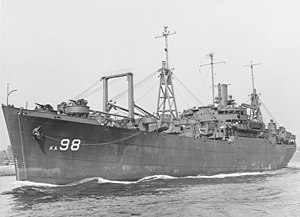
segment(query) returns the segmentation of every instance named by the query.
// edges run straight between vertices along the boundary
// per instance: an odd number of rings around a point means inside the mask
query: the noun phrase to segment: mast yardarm
[[[253,66],[261,64],[259,63],[253,63],[251,59],[251,64],[249,65],[243,65],[245,66],[249,66],[251,68],[252,86],[252,92],[250,96],[251,98],[251,105],[256,108],[255,109],[251,109],[251,119],[259,122],[263,122],[262,116],[260,108],[261,103],[260,102],[258,94],[257,95],[256,90],[254,84],[254,79]]]
[[[161,36],[157,36],[154,38],[159,38],[164,37],[165,39],[165,44],[166,60],[162,62],[162,68],[157,71],[160,72],[160,80],[158,96],[157,111],[157,115],[158,117],[162,115],[163,114],[169,114],[174,118],[178,118],[177,106],[176,103],[173,85],[172,80],[172,73],[173,73],[169,66],[168,47],[168,36],[176,33],[177,32],[170,33],[167,26],[164,26],[164,31]]]
[[[204,64],[200,65],[200,67],[205,66],[206,66],[210,65],[211,67],[212,84],[212,102],[214,106],[215,100],[215,96],[214,87],[215,89],[214,80],[214,67],[212,67],[216,64],[225,63],[225,61],[218,62],[214,62],[214,53],[209,53],[211,54],[206,55],[210,57],[211,61],[209,64]]]

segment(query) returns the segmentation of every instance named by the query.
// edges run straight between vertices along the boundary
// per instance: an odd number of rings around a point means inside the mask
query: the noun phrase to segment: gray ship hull
[[[111,180],[137,180],[147,176],[156,175],[168,175],[177,177],[194,176],[201,174],[210,175],[225,173],[271,170],[285,167],[292,157],[296,149],[296,144],[275,144],[264,138],[232,137],[227,141],[202,138],[197,138],[153,132],[147,132],[136,129],[127,129],[101,125],[95,120],[73,117],[51,113],[20,109],[9,106],[2,106],[12,147],[15,163],[17,180],[26,180],[38,182],[57,184],[65,184],[75,182],[86,178],[99,177]],[[33,133],[38,130],[39,136]]]

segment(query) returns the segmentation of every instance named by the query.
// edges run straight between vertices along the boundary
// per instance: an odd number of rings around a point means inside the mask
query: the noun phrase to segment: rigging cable
[[[135,100],[137,102],[139,102],[143,97],[144,99],[146,95],[148,95],[152,90],[153,92],[154,87],[158,85],[155,83],[156,84],[152,85],[148,91],[140,97]]]
[[[202,102],[201,104],[201,102],[188,88],[180,81],[178,77],[174,74],[175,81],[176,79],[194,98],[200,105],[204,106]],[[211,118],[216,120],[217,119],[215,115],[207,108],[205,110],[208,112]]]
[[[199,104],[203,106],[203,103],[189,90],[180,80],[174,73],[173,75],[175,79],[176,80],[185,88],[188,93],[189,91],[189,95],[190,93],[191,95]]]
[[[279,127],[280,125],[279,124],[274,118],[271,113],[264,104],[261,100],[260,101],[264,108],[270,116],[275,122]]]
[[[185,99],[181,94],[180,91],[179,92],[176,86],[174,86],[175,90],[176,90],[176,94],[178,94],[180,96],[187,106],[187,107],[191,107],[190,106]]]
[[[75,100],[80,98],[89,91],[96,85],[98,84],[99,80],[98,80],[95,82],[83,91],[76,96],[72,98],[75,99]]]
[[[98,80],[83,91],[76,96],[72,98],[76,100],[80,98],[85,98],[82,96],[85,96],[86,97],[91,95],[98,91],[102,88],[102,86],[96,89],[91,93],[90,93],[86,96],[84,95],[88,92],[96,85],[101,81],[101,80],[96,79]],[[130,71],[133,69],[129,68],[123,68],[125,69],[121,69],[109,71],[101,73],[103,75],[109,75],[119,73],[119,72]]]
[[[99,80],[96,82],[80,94],[74,99],[79,99],[79,97],[82,98],[86,98],[96,93],[97,92],[102,91],[103,85],[104,84],[99,85],[101,86],[93,90],[91,90],[92,88],[90,87],[95,86],[95,84],[99,84],[97,83],[101,81]],[[110,84],[112,84],[116,82],[118,80],[114,80],[110,81]],[[89,91],[91,92],[88,92]]]
[[[156,74],[157,74],[157,69],[156,71],[152,73],[140,81],[136,84],[135,83],[134,87],[137,88],[143,84],[143,83],[147,81]],[[124,91],[120,93],[111,99],[114,101],[119,98],[125,95],[128,91],[129,90],[124,90]]]
[[[97,88],[90,92],[89,92],[82,96],[82,98],[86,98],[96,93],[97,92],[102,90],[103,85],[101,85],[101,86]]]
[[[201,94],[200,97],[202,96],[204,92],[203,89],[205,86],[204,84],[207,84],[205,83],[204,82],[208,80],[209,73],[205,73],[205,75],[204,79],[200,79],[200,86],[199,84],[200,88],[199,93]],[[204,73],[200,73],[200,77],[202,74]],[[206,89],[206,93],[208,90],[210,89]],[[211,86],[208,87],[211,88]],[[200,72],[200,69],[199,70]]]

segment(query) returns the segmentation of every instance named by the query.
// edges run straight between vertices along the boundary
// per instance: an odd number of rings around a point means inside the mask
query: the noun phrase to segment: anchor
[[[34,138],[40,141],[42,139],[42,135],[43,137],[41,130],[40,132],[41,126],[38,126],[38,127],[34,129],[32,133]]]

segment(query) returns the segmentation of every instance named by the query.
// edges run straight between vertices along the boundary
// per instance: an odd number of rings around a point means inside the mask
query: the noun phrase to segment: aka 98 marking
[[[63,151],[67,151],[69,149],[69,145],[71,150],[71,151],[75,151],[79,150],[81,142],[81,140],[79,139],[69,140],[71,139],[62,139],[60,143],[61,147],[60,145],[60,150]]]

